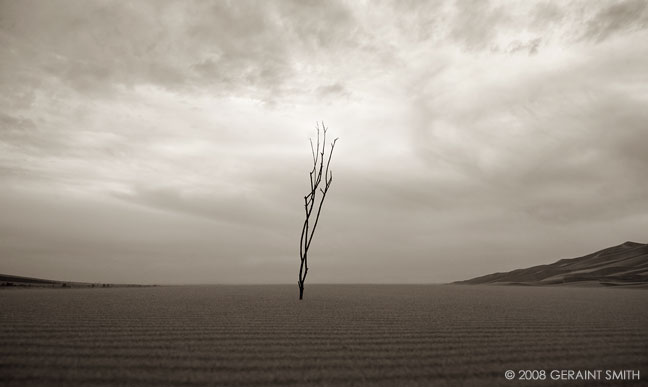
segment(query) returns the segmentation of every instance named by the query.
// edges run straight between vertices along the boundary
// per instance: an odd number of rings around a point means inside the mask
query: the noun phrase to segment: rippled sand
[[[223,286],[81,289],[11,289],[0,291],[0,384],[10,386],[22,385],[83,386],[167,386],[266,386],[283,385],[306,386],[425,386],[550,385],[556,382],[514,382],[503,379],[506,369],[641,369],[642,382],[623,382],[623,386],[648,384],[648,291],[627,289],[506,287],[434,285],[430,286],[309,285],[303,302],[297,300],[297,286]],[[600,385],[620,385],[603,380]],[[582,383],[569,382],[562,385],[576,386]]]

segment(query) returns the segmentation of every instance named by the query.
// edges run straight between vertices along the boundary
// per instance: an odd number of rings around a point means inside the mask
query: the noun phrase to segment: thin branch
[[[313,166],[309,174],[310,192],[304,196],[304,202],[305,218],[300,238],[300,268],[299,272],[298,285],[300,289],[300,299],[302,299],[305,282],[309,268],[308,267],[308,252],[319,221],[322,208],[329,188],[333,180],[332,171],[329,169],[333,152],[337,138],[330,144],[331,148],[328,153],[328,160],[324,160],[327,152],[326,145],[326,138],[328,129],[322,121],[321,128],[319,123],[316,124],[317,134],[317,139],[315,147],[312,139],[309,139],[313,161]],[[316,213],[314,221],[311,225],[311,216],[316,208]],[[320,187],[322,180],[324,176],[324,188]],[[318,189],[321,194],[321,198],[316,197]]]
[[[313,147],[313,143],[311,138],[309,138],[310,145],[312,153],[313,161],[315,163],[316,163],[315,152]]]
[[[335,138],[333,142],[331,143],[331,147],[330,151],[329,156],[326,167],[326,176],[328,176],[329,167],[332,156],[333,151],[338,138]]]

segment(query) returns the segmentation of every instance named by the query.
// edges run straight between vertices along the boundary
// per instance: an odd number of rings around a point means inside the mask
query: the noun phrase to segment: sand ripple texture
[[[0,291],[0,386],[416,386],[451,386],[648,385],[648,291],[632,289],[434,285],[427,286],[308,285],[303,302],[297,301],[298,286],[215,286],[75,289],[14,289]],[[641,370],[641,381],[558,382],[549,380],[534,382],[506,381],[504,371],[521,369]]]

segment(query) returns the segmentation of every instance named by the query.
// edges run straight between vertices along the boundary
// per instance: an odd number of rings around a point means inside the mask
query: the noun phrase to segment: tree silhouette
[[[310,180],[310,192],[304,198],[305,220],[302,229],[300,240],[300,266],[298,283],[299,289],[299,299],[303,300],[304,287],[305,281],[308,271],[308,252],[319,220],[322,207],[327,193],[331,185],[333,178],[332,170],[329,169],[331,159],[336,142],[338,138],[331,142],[328,157],[325,164],[326,146],[326,135],[328,129],[322,121],[321,129],[319,123],[316,125],[317,133],[317,140],[315,148],[311,138],[310,143],[313,161],[313,167],[309,174]],[[311,219],[314,214],[314,220],[311,228]],[[322,179],[324,179],[323,188],[321,187]],[[323,138],[320,144],[320,137]]]

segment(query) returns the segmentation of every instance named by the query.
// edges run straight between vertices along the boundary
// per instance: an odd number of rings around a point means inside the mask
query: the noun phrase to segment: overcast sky
[[[310,255],[309,283],[413,283],[446,282],[578,256],[628,240],[647,242],[648,214],[648,1],[373,1],[20,1],[0,2],[0,273],[79,281],[161,283],[296,283],[299,266],[299,242],[310,164],[309,137],[315,136],[315,122],[323,120],[338,140],[332,162],[334,176]]]

